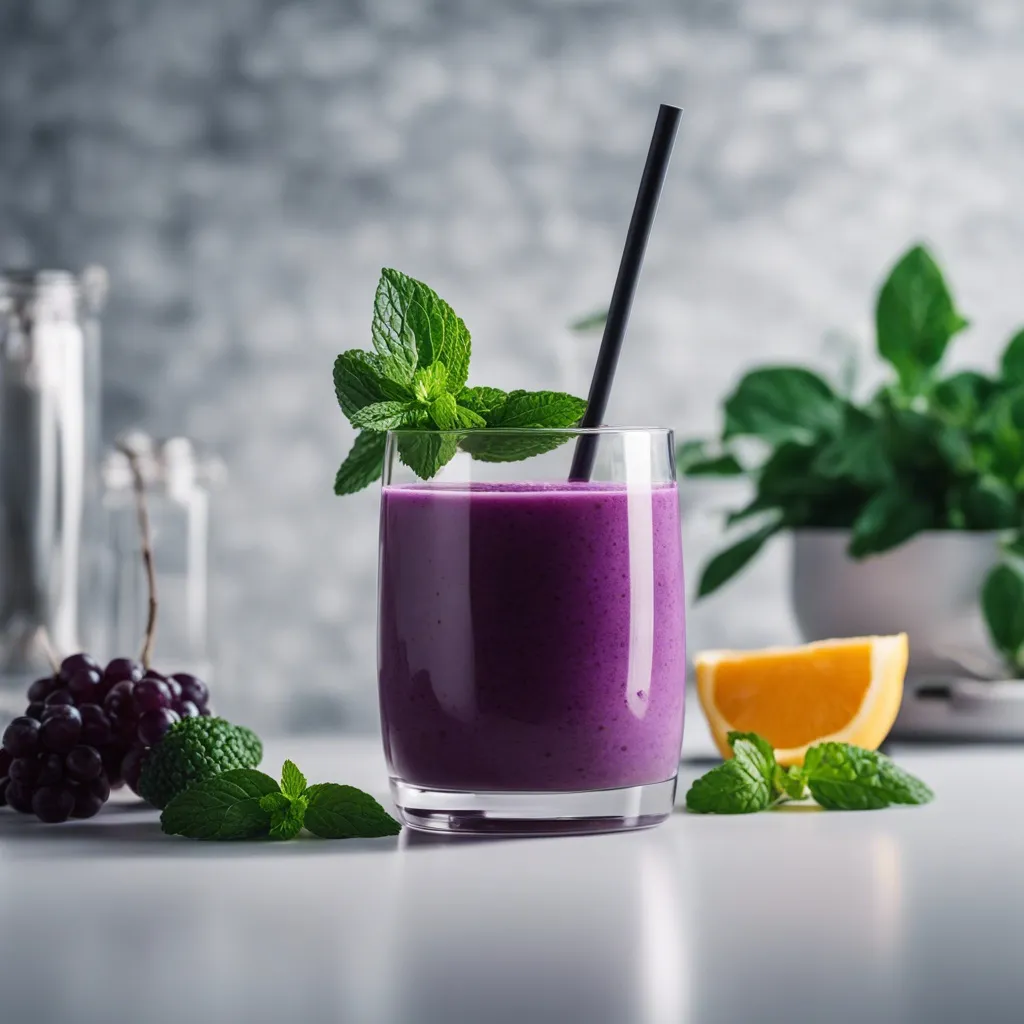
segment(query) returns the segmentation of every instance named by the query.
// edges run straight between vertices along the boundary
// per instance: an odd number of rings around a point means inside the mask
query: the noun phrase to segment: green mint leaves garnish
[[[269,776],[255,769],[235,769],[198,783],[170,801],[161,816],[161,828],[165,833],[206,840],[231,840],[264,837],[281,840],[293,839],[304,828],[318,837],[331,839],[384,837],[397,834],[401,827],[373,797],[353,787],[327,783],[308,785],[305,776],[291,760],[284,762],[280,786]]]
[[[269,776],[255,769],[242,768],[227,771],[198,783],[172,799],[161,813],[161,828],[165,833],[181,835],[196,839],[213,840],[245,839],[265,833],[269,827],[269,816],[262,806],[263,798],[278,790],[277,783]]]
[[[382,837],[397,834],[401,827],[372,797],[353,787],[330,783],[322,783],[310,787],[306,795],[309,802],[305,817],[305,827],[314,834],[323,838],[336,839],[355,837]]]
[[[805,800],[808,791],[818,804],[827,810],[867,810],[884,808],[895,804],[918,805],[930,802],[935,795],[923,782],[899,767],[885,755],[843,743],[829,742],[811,747],[806,754],[803,767],[784,768],[776,763],[771,745],[757,734],[732,732],[727,736],[734,756],[696,780],[686,795],[687,809],[695,813],[737,814],[757,812],[790,800]]]
[[[845,744],[832,742],[812,747],[806,755],[803,773],[812,796],[824,808],[834,810],[866,810],[883,808],[895,804],[917,805],[929,802],[935,796],[925,784],[899,767],[884,755]]]
[[[775,759],[771,748],[759,737],[753,734],[730,733],[729,740],[735,756],[695,781],[687,794],[687,805],[690,810],[699,813],[750,813],[765,809],[772,802]]]
[[[360,433],[335,478],[335,494],[348,494],[363,489],[381,476],[386,430],[418,431],[417,435],[402,435],[397,457],[423,479],[431,479],[461,448],[478,459],[490,461],[518,461],[557,447],[567,439],[548,436],[540,439],[500,438],[482,445],[471,437],[439,436],[438,432],[490,428],[569,428],[576,425],[586,409],[586,401],[560,392],[505,391],[484,387],[467,387],[471,348],[470,332],[448,304],[423,283],[391,269],[384,269],[377,289],[371,333],[374,351],[351,350],[338,356],[334,366],[335,393],[343,412]]]

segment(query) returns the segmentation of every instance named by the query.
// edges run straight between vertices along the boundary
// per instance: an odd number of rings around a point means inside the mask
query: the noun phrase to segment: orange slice
[[[876,750],[891,729],[900,706],[908,657],[907,634],[897,635],[828,640],[790,648],[772,648],[756,651],[716,651],[700,653],[695,660],[698,694],[716,744],[724,758],[732,756],[726,736],[731,730],[757,732],[773,745],[780,765],[801,764],[808,747],[822,741],[840,741]]]

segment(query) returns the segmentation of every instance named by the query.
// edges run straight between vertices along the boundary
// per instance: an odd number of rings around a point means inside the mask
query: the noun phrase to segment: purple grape
[[[83,722],[82,737],[82,742],[92,747],[101,748],[110,742],[113,735],[110,721],[106,714],[100,706],[95,704],[84,704],[78,708]]]
[[[199,709],[201,717],[211,717],[213,714],[213,709],[209,706],[204,706]]]
[[[31,702],[26,709],[26,716],[41,721],[43,717],[46,705],[41,702]]]
[[[60,677],[65,683],[69,681],[73,675],[82,670],[91,670],[100,671],[100,664],[87,653],[78,653],[65,658],[62,662],[60,668]]]
[[[172,701],[171,692],[166,682],[151,677],[147,677],[136,683],[133,691],[135,707],[139,714],[171,707]]]
[[[66,821],[71,814],[75,803],[74,795],[69,789],[63,786],[46,786],[38,789],[33,797],[31,806],[33,811],[40,820],[47,823],[58,823]]]
[[[67,689],[60,689],[54,691],[47,696],[44,701],[44,706],[65,705],[75,705],[75,700],[72,694]]]
[[[82,788],[88,791],[105,803],[109,798],[111,791],[111,786],[109,781],[105,772],[89,782],[84,784]]]
[[[8,806],[21,814],[32,814],[33,791],[13,781],[9,781],[5,794]]]
[[[121,764],[128,748],[119,746],[109,746],[101,751],[104,767],[104,771],[110,788],[115,789],[120,788],[123,784],[123,777],[121,773]]]
[[[40,767],[36,784],[40,786],[53,786],[60,785],[64,780],[64,757],[59,754],[48,754],[39,761]]]
[[[5,777],[0,779],[0,807],[3,807],[7,805],[6,793],[10,780]]]
[[[12,757],[6,750],[0,748],[0,778],[4,778],[8,776],[10,767],[14,759]]]
[[[58,682],[53,676],[38,679],[30,685],[27,692],[29,702],[40,702],[44,701],[46,697],[58,687]]]
[[[114,685],[104,699],[103,706],[108,716],[115,717],[123,716],[128,717],[135,717],[133,693],[135,684],[128,680],[122,680]]]
[[[70,817],[78,819],[86,819],[95,816],[103,807],[105,800],[101,798],[84,787],[76,787],[74,794],[74,802]]]
[[[137,732],[139,741],[146,746],[151,746],[160,742],[172,726],[181,720],[179,715],[175,711],[165,708],[143,714],[139,719]]]
[[[145,670],[144,677],[154,678],[164,682],[168,681],[168,676],[154,669],[150,668]]]
[[[164,680],[171,694],[172,704],[182,699],[182,691],[181,684],[174,677],[169,677]]]
[[[8,774],[11,780],[29,789],[36,786],[39,774],[40,762],[36,756],[29,758],[18,758],[13,760],[10,766]]]
[[[80,670],[71,677],[67,684],[67,688],[77,704],[92,703],[99,700],[101,676],[97,670]]]
[[[141,663],[129,658],[116,658],[109,662],[104,671],[104,676],[111,686],[122,681],[136,682],[143,677],[144,671]]]
[[[72,748],[68,753],[65,760],[65,769],[68,777],[77,782],[87,782],[96,778],[102,773],[103,767],[102,759],[98,750],[91,746],[80,744]]]
[[[184,699],[175,705],[174,709],[183,720],[185,718],[198,717],[200,714],[199,708],[190,700]]]
[[[137,740],[137,719],[133,717],[116,717],[111,719],[111,725],[113,740],[125,750]]]
[[[14,719],[7,727],[3,734],[3,748],[13,757],[32,757],[39,748],[40,723],[33,718],[23,716]]]
[[[176,673],[170,677],[180,684],[183,699],[191,700],[198,708],[204,705],[209,701],[209,690],[206,684],[198,678],[188,673]]]
[[[149,748],[144,746],[134,746],[125,756],[122,762],[121,771],[125,782],[134,793],[138,794],[139,779],[144,764],[149,752]]]
[[[40,727],[40,741],[44,748],[55,753],[67,754],[79,741],[82,729],[82,720],[77,708],[67,707],[67,714],[61,716],[54,713],[44,721]]]

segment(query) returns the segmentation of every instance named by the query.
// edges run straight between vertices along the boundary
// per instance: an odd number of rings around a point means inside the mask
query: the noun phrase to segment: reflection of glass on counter
[[[150,519],[159,608],[153,662],[163,671],[188,671],[208,681],[211,674],[209,642],[208,581],[209,487],[223,477],[223,467],[219,460],[197,455],[191,441],[181,436],[158,442],[135,432],[121,440],[139,454]],[[110,554],[109,614],[104,635],[98,645],[107,656],[135,654],[141,646],[146,624],[148,596],[132,477],[127,457],[119,450],[106,455],[103,468]]]

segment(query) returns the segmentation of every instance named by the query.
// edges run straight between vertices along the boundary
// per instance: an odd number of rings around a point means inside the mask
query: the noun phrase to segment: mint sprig
[[[560,392],[505,391],[484,387],[467,387],[471,348],[470,332],[448,304],[427,285],[392,269],[384,269],[376,292],[371,333],[373,351],[351,350],[336,357],[333,382],[340,407],[352,425],[361,431],[335,478],[335,494],[349,494],[362,489],[380,477],[384,454],[384,433],[389,430],[417,431],[417,435],[400,437],[397,457],[423,479],[431,479],[461,449],[485,461],[517,461],[553,449],[569,438],[549,435],[535,439],[504,437],[482,443],[473,437],[438,437],[438,432],[492,428],[568,428],[576,425],[586,409],[586,401]]]
[[[686,795],[686,806],[691,812],[729,814],[758,812],[791,800],[805,800],[808,791],[818,804],[827,810],[867,810],[884,808],[895,804],[918,805],[930,802],[935,795],[922,781],[899,767],[887,755],[843,743],[831,742],[815,745],[808,750],[803,765],[784,768],[777,764],[770,744],[755,733],[730,732],[727,737],[734,756],[696,780]]]
[[[308,785],[305,776],[291,760],[283,764],[281,784],[257,769],[234,769],[201,782],[175,797],[161,814],[161,827],[164,833],[202,840],[232,840],[265,837],[282,840],[292,839],[304,829],[322,838],[374,838],[398,834],[401,827],[373,797],[353,787],[329,783]]]

